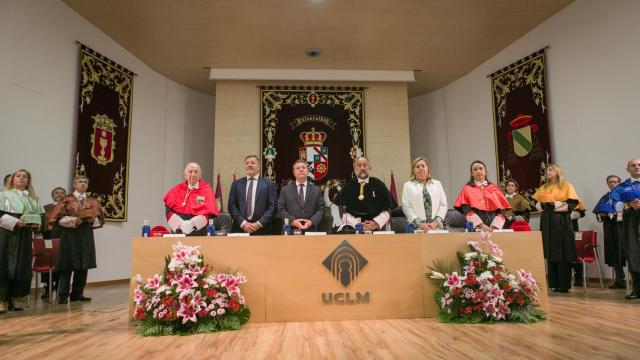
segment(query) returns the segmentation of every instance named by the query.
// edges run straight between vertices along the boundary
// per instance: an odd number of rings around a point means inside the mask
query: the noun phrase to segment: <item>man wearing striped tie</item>
[[[275,184],[272,181],[259,176],[260,161],[257,155],[247,155],[244,160],[244,164],[246,175],[233,182],[230,190],[228,207],[234,223],[232,227],[232,232],[243,232],[255,235],[269,235],[273,233],[271,227],[277,204],[277,196]]]

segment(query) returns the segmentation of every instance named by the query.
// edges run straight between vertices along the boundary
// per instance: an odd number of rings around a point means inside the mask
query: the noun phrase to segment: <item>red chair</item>
[[[165,234],[169,234],[170,232],[165,227],[161,225],[158,225],[151,228],[150,233],[150,237],[161,237]]]
[[[575,232],[575,243],[577,255],[577,261],[582,263],[583,269],[583,287],[585,292],[588,285],[587,278],[587,269],[586,267],[587,263],[595,263],[599,271],[599,279],[602,291],[604,288],[604,284],[603,280],[604,276],[597,250],[599,246],[597,240],[597,232],[590,230],[588,231],[583,231]]]
[[[60,239],[56,238],[52,239],[33,238],[33,250],[32,250],[34,261],[32,271],[35,273],[36,297],[38,293],[38,274],[45,272],[49,272],[49,303],[51,304],[53,300],[53,291],[54,291],[52,283],[53,279],[53,271],[55,271],[55,266],[58,256]]]

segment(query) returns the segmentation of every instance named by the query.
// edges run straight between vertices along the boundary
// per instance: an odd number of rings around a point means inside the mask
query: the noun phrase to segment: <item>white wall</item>
[[[102,229],[95,232],[98,268],[89,272],[89,282],[128,278],[130,266],[130,238],[138,235],[144,218],[149,219],[152,224],[164,223],[162,198],[168,188],[179,181],[186,162],[194,160],[201,163],[206,179],[212,172],[213,134],[213,114],[214,98],[182,86],[155,72],[91,24],[60,1],[18,0],[0,0],[0,144],[0,173],[4,175],[18,168],[26,168],[32,172],[35,188],[44,203],[50,202],[49,191],[56,186],[69,186],[73,169],[78,80],[78,48],[73,42],[77,40],[91,47],[138,74],[134,81],[129,171],[128,223],[109,223]]]
[[[627,159],[640,155],[638,144],[640,87],[640,2],[633,0],[615,1],[577,0],[462,78],[437,91],[410,99],[410,114],[412,155],[425,154],[432,159],[432,166],[436,177],[450,176],[449,191],[453,200],[468,176],[468,164],[476,158],[486,161],[494,181],[496,177],[492,106],[489,74],[547,45],[547,78],[553,160],[564,168],[566,177],[571,181],[590,211],[601,195],[606,192],[605,177],[610,174],[628,177],[625,168]],[[581,229],[601,229],[592,214],[580,220]],[[423,143],[420,139],[428,139],[436,143]]]

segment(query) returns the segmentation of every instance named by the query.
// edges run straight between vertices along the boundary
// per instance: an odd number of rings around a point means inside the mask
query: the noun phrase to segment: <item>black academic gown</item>
[[[97,267],[96,262],[95,244],[92,224],[87,222],[83,222],[75,228],[62,228],[61,233],[61,238],[59,250],[59,254],[56,265],[56,269],[60,271],[67,271],[93,269]]]
[[[19,286],[21,289],[14,289],[10,297],[20,297],[28,295],[29,291],[29,286],[32,276],[32,229],[29,225],[21,228],[15,227],[13,232],[0,227],[0,280],[12,280],[23,281],[28,286]],[[0,217],[6,214],[20,219],[21,214],[14,214],[0,211]]]
[[[360,185],[357,178],[353,178],[346,183],[344,187],[339,193],[335,202],[339,205],[345,206],[347,212],[353,216],[361,218],[362,221],[372,220],[382,212],[397,207],[397,203],[393,199],[386,185],[380,180],[370,176],[369,183],[364,186],[364,198],[360,200]]]
[[[540,218],[540,229],[542,233],[544,254],[547,261],[554,262],[575,262],[577,255],[575,247],[575,237],[571,217],[571,211],[580,203],[576,200],[568,199],[567,203],[570,211],[565,212],[558,212],[554,211],[554,203],[543,203],[543,211]]]
[[[624,253],[626,254],[629,266],[629,271],[634,272],[640,272],[640,209],[629,209],[624,212],[623,217],[624,234],[622,242]]]

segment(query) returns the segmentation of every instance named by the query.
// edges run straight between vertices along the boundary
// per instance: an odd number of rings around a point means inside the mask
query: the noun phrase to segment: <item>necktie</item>
[[[299,184],[299,190],[298,195],[301,203],[304,205],[304,184]]]
[[[246,212],[245,216],[246,216],[248,220],[251,214],[252,216],[252,212],[253,188],[253,184],[254,178],[251,177],[247,180],[249,180],[249,184],[247,189],[246,200]]]

